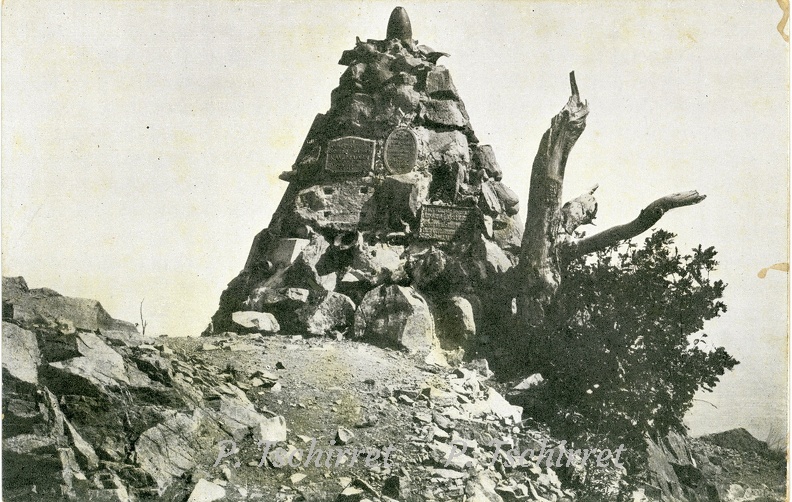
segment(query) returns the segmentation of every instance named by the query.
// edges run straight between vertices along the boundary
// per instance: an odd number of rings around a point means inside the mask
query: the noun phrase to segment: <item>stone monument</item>
[[[512,308],[501,277],[517,263],[522,236],[518,197],[502,181],[501,171],[491,146],[480,144],[448,70],[437,61],[445,55],[413,40],[410,20],[404,8],[398,7],[391,14],[385,40],[357,40],[355,47],[342,53],[339,63],[346,68],[332,93],[330,110],[316,116],[291,170],[279,176],[289,184],[269,225],[256,236],[244,268],[224,292],[207,333],[243,330],[233,321],[232,314],[241,310],[272,313],[284,332],[355,337],[424,354],[441,345],[450,348],[469,345],[481,332],[497,328],[498,311]]]

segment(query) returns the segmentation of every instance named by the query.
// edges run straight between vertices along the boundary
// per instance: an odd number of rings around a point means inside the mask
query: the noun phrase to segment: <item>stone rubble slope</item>
[[[578,447],[554,437],[512,402],[523,393],[536,391],[543,383],[538,375],[507,385],[496,381],[484,359],[453,366],[428,363],[420,354],[327,337],[227,333],[205,338],[143,338],[131,325],[104,318],[117,331],[109,338],[100,326],[94,330],[78,328],[65,310],[56,319],[37,303],[38,314],[20,317],[19,312],[32,310],[25,294],[20,292],[21,278],[4,279],[4,291],[15,291],[4,299],[3,340],[3,500],[141,501],[145,500],[380,501],[466,500],[471,501],[568,501],[614,499],[621,490],[637,500],[783,500],[783,473],[771,484],[764,475],[775,465],[755,458],[760,448],[738,433],[708,442],[671,435],[652,447],[643,487],[625,486],[625,471],[617,466],[571,465],[556,460]],[[97,302],[81,302],[77,319],[107,314]],[[338,453],[329,464],[310,461],[311,447]],[[390,446],[390,461],[363,461],[375,449],[379,457]],[[516,453],[530,450],[546,452],[543,459]],[[285,467],[281,460],[291,455],[299,464]],[[237,446],[236,453],[223,456],[223,446]],[[39,302],[40,297],[34,289],[29,295]]]

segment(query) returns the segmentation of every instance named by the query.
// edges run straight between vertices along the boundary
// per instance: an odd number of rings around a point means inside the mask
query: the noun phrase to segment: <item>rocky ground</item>
[[[108,501],[153,500],[193,501],[230,500],[296,501],[429,500],[507,501],[512,500],[617,500],[620,491],[626,500],[743,500],[784,500],[785,462],[754,439],[739,432],[691,441],[678,435],[651,444],[644,485],[628,484],[623,471],[611,460],[603,468],[590,461],[579,467],[554,462],[569,446],[508,402],[516,382],[499,381],[482,358],[455,367],[356,341],[289,334],[226,334],[197,338],[141,338],[133,325],[111,319],[98,302],[70,299],[49,290],[30,290],[21,278],[3,280],[3,499],[8,500],[85,500]],[[513,447],[552,455],[553,463],[502,453]]]

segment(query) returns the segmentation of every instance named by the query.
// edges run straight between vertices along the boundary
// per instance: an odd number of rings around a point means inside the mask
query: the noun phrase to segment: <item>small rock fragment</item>
[[[211,502],[223,499],[226,495],[226,491],[223,487],[201,478],[198,482],[189,497],[187,502]]]
[[[341,445],[345,445],[353,441],[355,436],[353,432],[343,427],[339,427],[336,434],[335,439],[336,443]]]

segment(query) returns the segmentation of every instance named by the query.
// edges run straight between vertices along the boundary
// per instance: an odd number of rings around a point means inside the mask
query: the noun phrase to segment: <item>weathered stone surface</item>
[[[268,418],[262,418],[254,428],[254,436],[256,440],[278,442],[286,441],[287,437],[287,429],[285,419],[279,415]]]
[[[357,338],[362,338],[387,345],[404,348],[413,353],[428,353],[439,344],[435,335],[434,322],[427,303],[413,288],[395,285],[382,285],[368,292],[363,299],[355,315],[354,333]]]
[[[412,84],[413,76],[402,73],[393,78],[394,83],[387,86],[383,91],[383,97],[388,100],[394,112],[392,113],[383,113],[380,120],[398,116],[396,110],[400,110],[402,114],[406,114],[417,113],[420,108],[421,98],[421,94],[415,90]],[[405,85],[396,85],[396,79],[403,81]]]
[[[477,461],[472,457],[467,454],[462,452],[463,446],[461,442],[453,446],[450,444],[440,442],[435,440],[429,446],[431,456],[435,463],[439,466],[446,468],[461,470],[465,470],[469,467],[473,467],[477,465]]]
[[[359,61],[358,63],[349,65],[340,78],[339,82],[340,86],[349,92],[361,90],[363,78],[366,68],[366,64]],[[338,108],[338,103],[332,105],[333,108]]]
[[[10,305],[9,309],[25,311],[30,318],[39,317],[56,326],[60,325],[88,331],[95,331],[99,329],[105,329],[128,332],[132,335],[137,335],[137,330],[134,324],[114,319],[109,315],[97,300],[65,297],[54,291],[46,288],[28,290],[24,278],[18,278],[3,278],[3,295],[4,305]]]
[[[371,245],[365,242],[361,242],[354,251],[351,268],[348,273],[354,275],[357,281],[365,281],[372,286],[377,286],[389,280],[398,281],[406,278],[405,263],[403,256],[404,246],[394,246],[384,243],[378,243]]]
[[[498,196],[490,182],[487,181],[481,184],[481,194],[479,200],[479,206],[487,215],[496,215],[505,212],[505,210]]]
[[[476,333],[476,323],[474,309],[473,305],[468,299],[461,296],[452,296],[443,306],[443,331],[458,341],[463,341],[468,340],[474,337]]]
[[[35,334],[10,323],[2,322],[2,367],[4,372],[21,381],[34,385],[38,383],[38,367],[41,363],[41,357]]]
[[[29,288],[23,276],[18,276],[16,277],[2,277],[2,295],[4,300],[11,300],[18,299],[29,294]]]
[[[398,500],[407,500],[410,496],[410,489],[408,479],[398,476],[391,476],[385,480],[382,490],[382,495]]]
[[[156,483],[160,494],[177,478],[195,467],[203,446],[199,440],[200,419],[195,414],[191,416],[183,413],[174,413],[162,423],[143,432],[135,443],[135,451],[137,464],[148,474],[153,478]]]
[[[345,445],[350,443],[354,440],[355,436],[353,432],[343,427],[338,427],[335,438],[336,443],[341,445]]]
[[[422,103],[421,116],[428,122],[442,126],[460,128],[462,128],[469,124],[467,119],[459,106],[457,101],[447,100],[435,100],[431,99]]]
[[[267,228],[265,228],[255,236],[248,255],[244,268],[245,271],[252,272],[257,272],[263,269],[268,271],[272,264],[269,261],[269,253],[273,245],[277,241],[277,237]]]
[[[130,358],[137,368],[153,380],[166,385],[170,385],[173,377],[173,370],[169,359],[161,356],[158,352],[150,351],[130,355]]]
[[[374,194],[373,180],[368,177],[345,181],[313,186],[300,191],[294,201],[294,207],[295,215],[304,223],[312,226],[317,229],[325,228],[338,231],[354,231],[360,226],[371,222],[374,216],[373,207],[369,203]]]
[[[662,496],[670,500],[686,500],[682,487],[674,470],[661,446],[647,438],[647,469],[653,485],[659,489]]]
[[[507,215],[513,215],[519,212],[519,199],[515,192],[499,181],[488,181],[486,184],[490,186],[498,199],[500,204],[504,209]]]
[[[81,461],[80,463],[88,470],[96,469],[99,464],[99,459],[93,447],[86,441],[82,437],[72,424],[64,418],[66,429]]]
[[[204,479],[200,479],[193,490],[188,499],[187,502],[212,502],[223,499],[226,495],[226,490],[220,486]]]
[[[236,440],[240,440],[252,431],[256,432],[261,430],[262,423],[266,429],[269,420],[258,413],[254,405],[240,389],[235,386],[224,384],[219,390],[219,394],[207,399],[204,411],[221,425],[223,430]]]
[[[421,289],[431,290],[433,285],[445,272],[448,261],[448,257],[444,251],[436,247],[432,243],[413,243],[408,249],[409,259],[407,266],[409,275],[416,286]]]
[[[425,63],[422,59],[405,54],[402,54],[396,57],[391,67],[395,72],[415,73],[418,68],[425,66]]]
[[[470,153],[468,147],[468,140],[462,132],[458,131],[449,131],[437,132],[433,130],[424,128],[416,128],[415,131],[422,143],[419,155],[428,158],[435,163],[442,163],[450,165],[457,163],[468,165],[470,161]]]
[[[500,248],[506,250],[516,253],[520,248],[522,241],[524,226],[522,220],[518,214],[511,216],[502,214],[493,219],[493,240]]]
[[[314,298],[296,311],[296,316],[298,320],[308,333],[321,336],[330,335],[336,332],[344,332],[353,325],[355,305],[350,298],[342,294],[334,292],[325,292],[327,293],[316,294]]]
[[[501,274],[507,271],[513,267],[513,263],[507,254],[494,242],[487,239],[482,236],[478,241],[475,248],[476,254],[484,263],[488,274]]]
[[[303,250],[310,242],[308,239],[294,238],[287,238],[285,239],[280,239],[275,243],[273,251],[268,255],[273,265],[287,266],[292,264],[297,258]]]
[[[284,270],[279,284],[313,290],[319,290],[334,291],[337,280],[337,272],[333,271],[333,266],[327,255],[330,245],[321,234],[311,231],[309,244],[305,246],[295,261],[289,268]],[[268,281],[265,285],[275,285],[275,281]]]
[[[319,113],[315,117],[310,127],[294,165],[294,169],[303,169],[309,166],[317,164],[321,156],[321,152],[322,148],[321,143],[322,135],[321,135],[326,123],[326,115]]]
[[[116,388],[122,384],[135,387],[146,387],[153,386],[153,382],[135,367],[128,366],[121,355],[110,347],[95,334],[86,332],[82,332],[77,334],[77,348],[82,356],[63,361],[53,362],[48,365],[63,374],[67,374],[86,380],[100,390],[104,390],[105,387]],[[65,386],[74,385],[74,390],[81,388],[90,393],[91,389],[86,388],[77,380],[57,382],[50,380],[49,385],[61,385]]]
[[[505,500],[495,491],[496,483],[485,471],[477,474],[466,482],[465,488],[466,500],[469,502],[502,502]]]
[[[272,314],[264,312],[246,311],[241,311],[232,313],[232,321],[243,329],[250,332],[273,333],[280,331],[280,327],[278,322]]]
[[[427,94],[434,98],[445,99],[458,99],[458,91],[453,83],[449,70],[443,66],[437,66],[429,71],[426,76],[425,90]]]
[[[536,387],[540,385],[544,382],[544,379],[540,373],[535,373],[524,379],[520,383],[514,387],[514,390],[527,390]]]
[[[502,171],[495,157],[494,151],[490,145],[476,145],[472,147],[472,170],[484,170],[489,177],[498,181],[502,180]]]
[[[284,288],[274,289],[266,286],[262,286],[254,290],[243,305],[250,311],[265,312],[276,314],[282,310],[288,312],[292,312],[308,302],[310,290],[303,288]]]
[[[386,82],[393,78],[395,72],[390,68],[395,58],[389,54],[377,53],[372,53],[370,58],[366,65],[363,77],[363,87],[369,89],[375,89],[381,86]]]
[[[387,176],[377,190],[375,197],[376,207],[379,220],[393,230],[402,231],[406,229],[405,224],[410,226],[414,230],[417,225],[417,218],[421,206],[428,196],[431,179],[430,175],[418,172],[413,172],[406,174]]]

